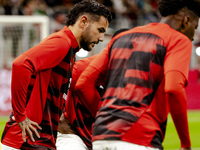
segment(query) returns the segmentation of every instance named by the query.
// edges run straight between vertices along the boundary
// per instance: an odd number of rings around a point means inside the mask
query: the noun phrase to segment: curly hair
[[[200,17],[200,8],[199,10],[200,6],[200,0],[188,0],[188,9],[189,9],[194,12],[194,13]]]
[[[66,26],[73,25],[74,25],[76,21],[81,15],[86,14],[88,14],[93,17],[91,18],[95,21],[97,21],[99,20],[101,16],[103,16],[107,19],[109,23],[111,22],[112,18],[111,12],[103,5],[93,0],[83,0],[83,1],[76,4],[75,5],[73,9],[67,14]]]
[[[199,11],[200,1],[198,0],[159,0],[158,5],[158,9],[161,15],[161,16],[165,17],[169,15],[173,15],[177,13],[178,13],[178,11],[185,7],[186,7],[190,10],[194,12],[196,15],[200,16],[200,9]]]
[[[171,15],[177,14],[179,10],[186,6],[187,4],[187,0],[160,0],[158,4],[158,9],[161,15],[161,16],[165,17]]]

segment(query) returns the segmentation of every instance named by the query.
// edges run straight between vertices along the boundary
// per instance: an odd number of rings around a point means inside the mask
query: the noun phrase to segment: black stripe
[[[26,142],[24,142],[22,146],[21,145],[20,150],[37,150],[35,149],[40,150],[55,150],[55,148],[51,148],[40,145],[33,145]],[[41,137],[40,139],[37,139],[37,141],[42,141],[42,143],[46,143],[51,145],[52,143],[53,142],[49,139]],[[34,140],[35,139],[38,137],[34,136]]]
[[[46,108],[48,106],[50,110],[51,108],[51,112],[52,112],[59,115],[60,117],[62,113],[62,110],[58,107],[54,105],[54,103],[47,98],[46,103]],[[57,123],[54,124],[57,125]]]
[[[83,120],[84,123],[86,125],[84,126],[91,127],[95,120],[95,118],[91,116],[87,117],[84,117]]]
[[[30,85],[29,83],[28,90],[31,91],[33,90],[33,85]]]
[[[81,111],[79,112],[84,112],[84,114],[91,115],[90,111],[83,105],[78,102],[77,101],[77,106],[75,107],[79,110]]]
[[[51,135],[53,130],[51,126],[48,121],[44,121],[49,123],[48,124],[44,124],[43,119],[42,122],[41,121],[40,125],[42,128],[42,130],[37,129],[39,130],[38,131],[39,133],[43,133]]]
[[[98,116],[98,119],[97,117],[94,125],[93,128],[93,134],[94,136],[99,135],[103,135],[101,134],[105,135],[109,134],[108,135],[112,134],[115,135],[120,135],[121,133],[111,130],[110,130],[107,128],[108,122],[106,121],[102,124],[102,120],[106,119],[106,120],[110,120],[110,117],[109,116],[105,117],[101,118],[103,117]],[[101,126],[98,125],[101,124]]]
[[[109,77],[109,81],[107,86],[106,87],[106,88],[115,87],[115,88],[120,87],[124,88],[128,83],[130,84],[134,84],[142,87],[149,88],[149,89],[153,88],[152,85],[152,83],[150,81],[134,77],[124,78],[125,79],[118,77],[114,77],[113,79],[112,75],[110,79]]]
[[[141,107],[141,103],[140,103],[136,101],[123,99],[117,99],[113,104],[113,105],[126,106],[132,106],[137,108]]]
[[[56,97],[59,98],[60,91],[56,88],[49,86],[48,89],[48,93],[52,94],[51,95]]]
[[[117,97],[115,96],[107,96],[109,97],[101,98],[101,101],[104,101],[106,99],[107,100],[108,99],[112,99]]]
[[[88,118],[84,117],[83,119],[83,122],[78,120],[80,120],[80,117],[79,119],[75,119],[73,122],[73,126],[80,128],[82,128],[83,130],[84,126],[91,127],[95,120],[95,118],[91,116],[87,117]]]
[[[111,59],[110,62],[110,67],[112,67],[112,69],[122,69],[126,68],[127,63],[127,59]]]
[[[46,138],[42,137],[41,138],[40,136],[39,141],[43,141],[41,142],[44,143],[52,144],[52,143],[51,139]],[[53,150],[51,149],[49,148],[49,150]],[[46,147],[45,146],[45,148],[46,148]]]
[[[149,33],[131,33],[124,35],[120,37],[113,42],[112,49],[117,48],[127,48],[131,49],[133,48],[133,44],[132,43],[133,39],[139,37],[148,39],[149,38],[156,39],[160,39],[160,37],[156,35]]]
[[[77,115],[77,120],[74,120],[73,125],[77,127],[82,128],[84,127],[84,125],[88,127],[92,127],[91,126],[93,122],[94,124],[95,118],[91,116],[91,114],[88,110],[84,105],[82,105],[78,102],[76,107],[79,112],[84,112],[84,116],[83,120],[78,116]]]
[[[128,77],[130,78],[126,78],[128,84],[129,83],[134,84],[139,86],[151,89],[152,87],[152,83],[150,81],[142,79],[135,77]]]
[[[58,121],[57,121],[53,119],[51,119],[51,121],[54,125],[58,126]]]
[[[104,137],[106,138],[102,138],[105,140],[121,140],[121,137]],[[109,134],[113,134],[111,133],[106,133]]]
[[[66,78],[68,77],[68,70],[65,69],[59,66],[55,66],[57,67],[52,68],[52,71]]]
[[[31,75],[31,78],[36,79],[36,75],[34,74],[35,75]]]
[[[127,49],[132,49],[134,48],[133,44],[134,38],[140,37],[144,39],[162,39],[158,36],[150,33],[131,33],[127,34],[123,36],[120,37],[114,41],[110,49],[109,54],[109,60],[113,49],[117,48],[120,49],[120,48]]]
[[[80,50],[79,46],[78,48],[77,46],[74,50],[73,48],[73,54],[74,54]]]
[[[143,98],[142,103],[148,105],[150,105],[152,101],[155,94],[155,92],[153,92],[149,94]]]
[[[48,125],[43,123],[43,120],[42,123],[40,125],[42,128],[42,130],[38,130],[40,129],[36,130],[40,133],[44,133],[50,135],[52,135],[53,133],[54,138],[57,138],[57,130],[53,130],[50,124]],[[41,138],[38,140],[41,140],[42,136]]]
[[[112,46],[111,49],[113,49],[117,48],[117,49],[121,48],[126,49],[124,48],[129,49],[133,49],[133,44],[130,38],[129,38],[125,36],[121,37],[117,39],[114,41]]]
[[[75,53],[79,51],[80,48],[78,47],[74,49],[75,48],[70,47],[70,48],[67,54],[63,60],[65,62],[69,64],[70,64],[71,58],[71,56],[72,58],[74,54],[75,56]]]
[[[125,106],[127,105],[136,107],[136,108],[141,106],[141,103],[139,103],[135,101],[123,99],[124,100],[118,99],[117,99],[118,100],[113,103],[115,105]],[[151,102],[154,96],[154,93],[150,93],[150,94],[144,97],[142,101],[142,103],[146,105],[150,105]],[[100,100],[102,101],[112,99],[116,99],[116,97],[117,96],[107,96],[109,97],[105,97]]]
[[[134,123],[135,122],[138,120],[138,117],[133,115],[128,112],[117,109],[106,107],[102,107],[98,110],[101,112],[103,111],[106,112],[111,115],[113,120],[115,120],[123,118],[125,120],[127,120]]]
[[[151,142],[151,146],[156,147],[154,148],[158,148],[162,150],[163,149],[162,142],[163,141],[160,131],[156,131],[156,133]]]
[[[166,53],[166,47],[161,45],[157,44],[157,50],[153,60],[151,61],[161,66],[163,66],[164,60]]]
[[[138,51],[136,51],[132,53],[127,63],[127,69],[135,69],[143,71],[149,72],[150,64],[150,62],[154,56],[153,53]]]
[[[124,79],[124,75],[126,70],[129,69],[133,69],[149,72],[150,66],[150,62],[152,59],[154,55],[151,53],[144,52],[140,52],[136,51],[138,52],[133,52],[128,61],[125,60],[127,59],[118,60],[120,59],[115,59],[111,62],[112,68],[117,68],[115,69],[109,69],[108,72],[108,77],[106,81],[105,87],[124,87],[129,83],[135,84],[144,87],[151,88],[149,81],[142,79],[131,77]],[[127,63],[127,67],[126,69],[126,65]],[[107,84],[108,82],[108,86]]]
[[[70,82],[69,77],[67,83],[61,85],[61,89],[60,92],[63,93],[67,93],[69,88],[69,86]]]
[[[84,128],[84,124],[80,121],[78,120],[80,119],[75,119],[72,124],[73,124],[73,126],[83,129]]]
[[[69,64],[70,64],[71,59],[73,51],[73,48],[71,47],[68,52],[66,56],[64,57],[63,61]]]
[[[164,136],[166,131],[167,119],[166,120],[166,121],[161,124],[160,123],[160,128],[163,135]]]
[[[88,148],[88,150],[92,150],[92,144],[91,139],[85,136],[81,135],[79,135],[84,142]]]
[[[124,75],[126,70],[124,69],[118,68],[120,69],[110,69],[109,68],[108,73],[105,83],[105,89],[107,89],[109,87],[125,87],[126,83],[125,81],[124,83]]]

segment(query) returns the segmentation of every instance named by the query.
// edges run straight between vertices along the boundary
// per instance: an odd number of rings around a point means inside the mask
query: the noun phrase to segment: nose
[[[100,33],[99,41],[103,42],[104,38],[104,33]]]

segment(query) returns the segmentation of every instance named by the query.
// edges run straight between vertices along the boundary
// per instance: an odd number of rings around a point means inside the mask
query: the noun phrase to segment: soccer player
[[[56,148],[55,144],[57,135],[58,122],[63,109],[65,100],[64,99],[68,89],[68,85],[71,72],[74,62],[75,53],[81,48],[90,51],[99,41],[103,41],[104,34],[111,20],[111,13],[106,7],[98,3],[94,0],[84,0],[83,2],[77,3],[67,16],[66,26],[62,30],[51,35],[44,39],[41,43],[22,54],[13,62],[11,90],[12,96],[12,103],[13,113],[6,125],[2,137],[2,150],[17,149],[30,149],[55,150]]]
[[[170,112],[177,130],[181,143],[180,150],[191,150],[191,143],[189,135],[185,89],[184,88],[187,84],[188,75],[192,46],[191,40],[193,40],[195,29],[197,28],[200,14],[199,8],[200,2],[193,0],[159,0],[159,10],[162,17],[160,23],[151,23],[147,25],[134,28],[119,34],[110,41],[107,46],[89,65],[80,76],[75,87],[80,96],[92,101],[94,92],[94,84],[100,73],[106,74],[106,81],[104,86],[105,90],[100,102],[101,106],[97,113],[93,129],[93,150],[162,150],[163,148],[162,143],[164,138],[168,113]]]
[[[85,100],[78,96],[74,88],[77,81],[80,75],[83,71],[96,56],[95,54],[94,56],[80,60],[76,62],[73,68],[72,75],[72,80],[71,82],[69,91],[68,91],[64,115],[61,116],[60,121],[58,127],[58,135],[56,144],[57,150],[64,150],[66,147],[71,150],[75,149],[80,150],[84,149],[85,150],[92,147],[91,145],[92,127],[92,123],[94,123],[95,116],[98,108],[98,104],[100,99],[100,93],[98,93],[99,86],[103,85],[105,79],[105,75],[100,75],[99,78],[96,83],[96,91],[95,100],[89,102]]]
[[[56,144],[57,150],[64,150],[66,147],[71,150],[85,150],[92,149],[91,137],[92,135],[92,125],[94,122],[96,113],[98,109],[98,105],[100,100],[100,96],[102,92],[105,79],[105,75],[104,74],[100,74],[94,86],[95,86],[95,91],[94,100],[92,101],[86,101],[88,100],[81,97],[79,97],[79,96],[74,88],[77,81],[80,75],[89,64],[97,55],[94,55],[94,56],[80,60],[76,62],[73,68],[72,75],[72,79],[68,93],[65,108],[65,112],[63,116],[61,116],[60,121],[58,127],[58,135]],[[125,31],[129,29],[123,28],[118,30],[113,34],[113,37],[120,33]]]

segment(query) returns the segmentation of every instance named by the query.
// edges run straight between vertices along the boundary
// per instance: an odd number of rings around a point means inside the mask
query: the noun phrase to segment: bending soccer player
[[[59,119],[62,113],[65,101],[64,98],[67,93],[69,80],[74,62],[75,53],[81,48],[90,51],[99,41],[103,41],[105,32],[111,20],[111,13],[106,7],[93,0],[84,0],[83,2],[77,3],[67,16],[66,26],[62,30],[51,35],[44,39],[41,43],[22,54],[14,61],[12,71],[12,81],[11,85],[13,114],[11,116],[5,127],[2,137],[2,150],[19,149],[40,149],[44,150],[49,149],[55,150],[56,148],[55,144],[57,136],[57,131]]]
[[[100,100],[100,95],[101,95],[103,91],[102,90],[105,80],[105,76],[104,74],[100,74],[94,86],[95,86],[95,91],[94,100],[92,101],[88,101],[78,95],[74,87],[80,75],[89,64],[97,55],[91,57],[80,60],[76,62],[73,68],[72,75],[72,80],[70,85],[70,89],[69,89],[65,107],[65,112],[63,116],[61,116],[60,121],[58,127],[58,135],[56,143],[57,150],[65,150],[66,148],[70,150],[85,150],[92,149],[91,137],[92,135],[92,125],[94,122],[96,113],[98,109],[98,105]],[[127,30],[129,29],[124,28],[123,29],[117,30],[113,35],[113,37],[122,32]]]
[[[103,150],[107,149],[112,150],[163,150],[162,144],[165,134],[168,113],[170,112],[177,130],[181,143],[180,150],[191,150],[191,143],[189,135],[186,100],[185,87],[187,83],[189,68],[192,46],[191,40],[193,40],[195,29],[197,28],[200,14],[200,1],[192,0],[160,0],[158,8],[162,17],[160,23],[151,23],[147,25],[134,28],[119,34],[110,41],[105,49],[96,57],[82,73],[77,82],[75,88],[80,96],[92,102],[94,90],[94,84],[100,73],[107,74],[106,81],[104,86],[105,90],[100,102],[100,108],[97,113],[93,129],[93,150]]]
[[[82,150],[82,149],[86,150],[91,147],[91,141],[92,123],[94,123],[95,116],[97,111],[100,98],[100,93],[98,93],[99,86],[103,85],[105,79],[103,74],[99,76],[99,78],[95,84],[97,89],[96,88],[95,100],[91,102],[87,103],[87,101],[82,100],[82,98],[78,96],[74,88],[79,76],[83,71],[96,56],[96,55],[91,57],[80,60],[75,63],[72,73],[72,79],[67,97],[67,99],[65,109],[65,113],[61,116],[58,128],[58,135],[56,143],[57,150],[63,150],[67,148],[67,149],[72,150]]]

